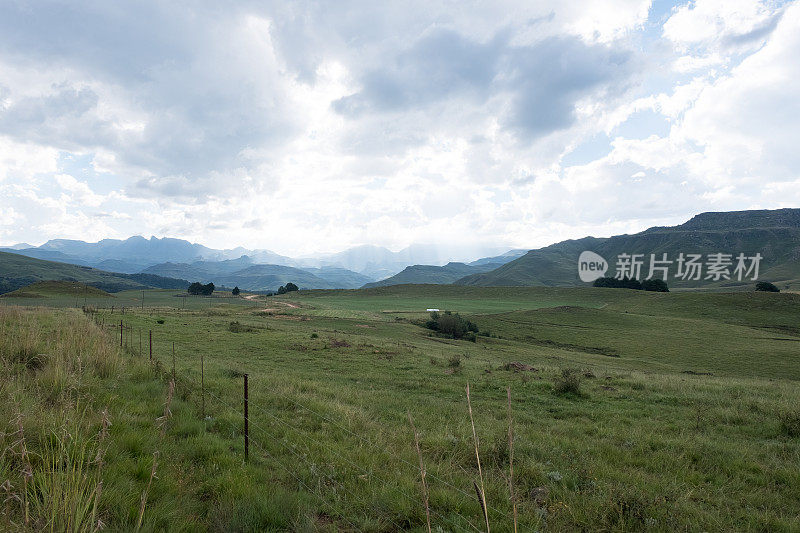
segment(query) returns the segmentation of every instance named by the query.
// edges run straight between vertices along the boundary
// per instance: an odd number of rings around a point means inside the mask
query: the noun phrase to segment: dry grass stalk
[[[466,390],[469,414],[472,428],[475,451],[476,459],[479,473],[480,487],[476,484],[474,484],[480,505],[484,516],[486,528],[486,532],[489,533],[490,529],[485,494],[485,490],[479,453],[479,442],[477,436],[471,404],[469,383],[467,383]]]
[[[98,447],[97,454],[95,458],[95,462],[98,468],[97,477],[98,480],[94,496],[95,496],[91,523],[95,525],[95,530],[99,530],[103,529],[104,525],[101,520],[97,518],[97,512],[102,491],[103,483],[101,477],[106,449],[103,444],[108,436],[108,430],[111,425],[107,407],[102,411],[101,424],[101,428],[98,434]]]
[[[414,434],[414,441],[419,461],[424,503],[426,512],[427,527],[428,533],[431,533],[431,525],[430,514],[429,499],[426,481],[426,471],[424,467],[421,451],[419,444],[419,436],[409,411],[408,418]]]
[[[166,431],[167,421],[172,417],[171,408],[171,404],[175,389],[175,384],[174,380],[170,380],[169,385],[166,402],[165,401],[164,410],[162,416],[156,419],[157,425],[160,429],[160,438],[163,439]]]
[[[147,486],[143,492],[141,497],[139,514],[135,531],[140,531],[141,529],[149,491],[151,487],[153,479],[156,478],[157,463],[157,459],[159,452],[156,450],[153,454],[153,462],[151,470],[151,474]]]
[[[514,440],[513,427],[513,422],[511,406],[511,398],[510,387],[507,388],[508,410],[508,431],[509,453],[509,483],[510,499],[512,504],[513,514],[514,533],[517,533],[517,508],[513,480],[513,467],[514,451],[513,444]]]
[[[166,399],[162,416],[156,419],[156,423],[160,430],[160,438],[162,442],[166,431],[167,421],[172,417],[171,408],[171,404],[174,394],[175,388],[175,384],[174,380],[170,380]],[[141,529],[149,491],[153,481],[156,477],[158,450],[153,453],[153,463],[148,484],[141,496],[140,509],[136,528],[136,532]]]
[[[30,462],[24,434],[24,430],[21,411],[17,416],[17,432],[19,436],[18,441],[12,446],[17,447],[18,445],[20,459],[22,466],[23,488],[23,494],[21,502],[23,509],[24,522],[26,527],[30,524],[28,493],[28,485],[33,476],[33,471]]]

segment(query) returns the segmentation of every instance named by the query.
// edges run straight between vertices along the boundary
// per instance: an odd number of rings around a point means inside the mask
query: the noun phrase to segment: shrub
[[[233,321],[229,323],[228,330],[234,333],[251,332],[256,331],[257,328],[243,324],[237,321]]]
[[[580,395],[580,373],[573,369],[564,369],[562,372],[561,377],[556,379],[553,386],[554,390],[557,394],[569,394]]]
[[[761,292],[780,292],[780,290],[773,284],[769,282],[761,281],[756,283],[755,290]]]
[[[459,354],[454,354],[449,358],[448,362],[448,366],[451,368],[456,369],[461,367],[461,358]]]
[[[235,286],[232,291],[232,295],[235,296],[241,295],[240,294],[241,290],[237,287],[239,286]]]
[[[779,419],[781,423],[781,432],[790,437],[800,437],[800,410],[796,410],[794,411],[785,411],[779,414]]]

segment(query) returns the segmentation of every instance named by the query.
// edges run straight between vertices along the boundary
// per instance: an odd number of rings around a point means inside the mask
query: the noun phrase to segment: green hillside
[[[237,286],[241,289],[259,291],[273,291],[289,282],[297,284],[300,288],[315,289],[344,288],[358,288],[371,279],[346,269],[333,268],[301,269],[282,265],[264,264],[253,264],[251,259],[243,257],[237,260],[219,261],[200,261],[189,264],[169,262],[151,266],[142,272],[150,274],[187,279],[204,283],[211,282],[229,287]]]
[[[43,298],[65,296],[73,296],[78,295],[82,297],[99,298],[112,297],[109,293],[95,287],[87,285],[83,283],[74,281],[39,281],[11,292],[4,294],[0,297],[11,298]]]
[[[669,260],[675,261],[680,254],[701,254],[705,263],[708,254],[732,254],[734,258],[741,252],[749,257],[759,252],[762,256],[759,279],[775,282],[781,289],[800,289],[800,209],[783,209],[773,211],[749,211],[700,214],[684,224],[674,227],[655,227],[637,234],[600,238],[589,237],[561,242],[544,248],[530,251],[525,255],[490,272],[475,274],[457,280],[455,284],[489,286],[525,286],[529,285],[572,286],[585,285],[578,277],[578,258],[582,251],[593,251],[609,261],[609,275],[614,276],[618,254],[645,254],[641,278],[647,277],[651,253],[660,259],[665,252]],[[754,283],[746,275],[741,282],[732,276],[730,280],[684,280],[674,277],[678,266],[673,262],[669,271],[668,285],[679,288],[750,289]]]
[[[443,266],[419,265],[409,266],[399,273],[386,279],[364,285],[364,288],[369,288],[403,284],[450,284],[463,277],[470,275],[488,271],[495,268],[499,265],[494,263],[475,265],[469,265],[458,262],[451,262]]]
[[[184,288],[189,285],[184,280],[180,280],[145,274],[121,274],[103,271],[89,267],[36,259],[13,253],[0,252],[0,294],[10,292],[37,282],[50,280],[79,282],[109,292],[152,287],[167,288]]]
[[[277,265],[255,265],[239,271],[219,277],[219,283],[228,286],[238,286],[243,289],[268,291],[277,289],[281,286],[291,282],[297,285],[302,289],[333,288],[334,284],[328,281],[303,270],[292,267]]]

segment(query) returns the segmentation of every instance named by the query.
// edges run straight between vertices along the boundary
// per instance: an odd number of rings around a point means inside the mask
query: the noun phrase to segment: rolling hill
[[[578,277],[578,257],[584,250],[592,251],[605,258],[609,265],[608,275],[614,275],[617,258],[620,254],[644,254],[643,277],[648,273],[650,253],[660,259],[665,252],[668,259],[675,261],[680,254],[702,254],[704,262],[709,254],[720,253],[751,256],[757,253],[762,255],[759,279],[775,282],[782,288],[800,288],[800,208],[699,214],[684,224],[673,227],[655,227],[636,234],[601,238],[587,237],[582,239],[565,241],[535,250],[492,271],[465,276],[454,283],[462,285],[499,286],[528,286],[532,285],[565,286],[586,285]],[[739,289],[753,286],[752,279],[705,279],[705,269],[701,280],[683,280],[675,277],[678,264],[672,263],[667,281],[670,287],[695,288]]]
[[[363,288],[369,288],[403,284],[450,284],[465,276],[492,270],[501,265],[497,263],[482,263],[474,265],[469,265],[462,263],[452,262],[443,266],[421,265],[415,265],[407,267],[399,273],[383,280],[363,285]]]
[[[168,278],[146,274],[124,274],[108,272],[84,266],[43,260],[12,253],[0,252],[0,293],[10,292],[39,281],[76,281],[109,292],[115,292],[123,290],[147,288],[186,288],[189,283],[185,280]]]
[[[238,259],[222,261],[198,261],[190,264],[169,262],[155,265],[144,270],[144,273],[170,277],[178,277],[206,283],[210,282],[228,287],[238,286],[240,289],[258,291],[273,291],[289,282],[295,283],[301,288],[309,289],[326,288],[357,288],[373,279],[345,269],[330,267],[301,269],[284,265],[256,264],[246,255]]]
[[[109,293],[98,288],[75,281],[39,281],[16,290],[2,295],[3,298],[42,298],[62,296],[73,296],[77,295],[94,298],[113,297]]]

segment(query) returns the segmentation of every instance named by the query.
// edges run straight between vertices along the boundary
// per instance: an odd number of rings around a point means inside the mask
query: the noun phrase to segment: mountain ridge
[[[679,225],[670,227],[653,227],[638,233],[601,238],[589,237],[564,241],[534,250],[492,271],[469,275],[453,282],[460,285],[501,286],[527,286],[531,285],[574,286],[587,285],[578,278],[578,257],[582,251],[593,251],[614,265],[613,259],[622,254],[644,254],[646,261],[651,253],[660,257],[665,253],[674,260],[681,253],[700,253],[704,255],[717,253],[744,254],[751,256],[759,252],[763,256],[759,278],[791,284],[800,279],[800,209],[786,209],[702,213]],[[752,285],[752,280],[683,280],[670,277],[667,282],[671,287],[686,288],[740,288]],[[608,275],[615,275],[612,269]]]

